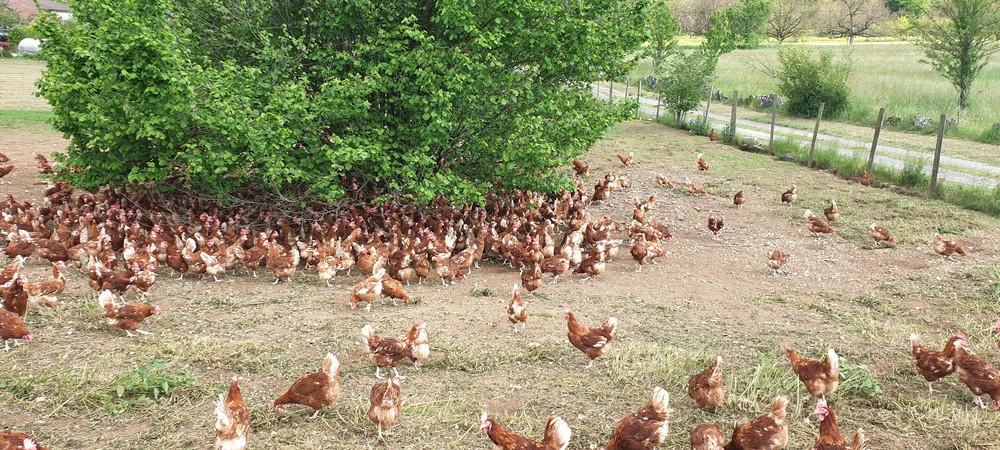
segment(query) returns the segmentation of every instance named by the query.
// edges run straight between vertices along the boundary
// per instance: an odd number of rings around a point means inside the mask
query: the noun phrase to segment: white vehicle
[[[18,54],[23,55],[34,55],[38,53],[42,44],[40,40],[31,38],[25,38],[20,41],[17,48]]]

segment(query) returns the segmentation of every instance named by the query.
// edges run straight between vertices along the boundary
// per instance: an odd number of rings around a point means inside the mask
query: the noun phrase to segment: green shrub
[[[342,200],[352,179],[364,189],[361,200],[398,195],[425,203],[440,195],[461,203],[480,202],[493,190],[525,189],[548,192],[572,186],[567,173],[559,170],[594,144],[608,128],[636,112],[595,99],[586,84],[627,74],[632,64],[625,60],[645,40],[644,3],[594,0],[585,4],[535,0],[507,2],[322,0],[287,9],[265,0],[210,0],[195,2],[160,0],[95,0],[74,3],[74,27],[44,18],[35,23],[46,43],[47,68],[38,86],[53,108],[53,127],[71,138],[70,148],[56,160],[84,170],[59,174],[75,186],[91,189],[106,185],[147,184],[160,191],[179,187],[221,200],[240,201],[233,194],[250,191],[281,196],[288,200]]]
[[[20,26],[13,27],[8,30],[8,40],[10,44],[10,49],[12,52],[16,52],[18,43],[25,38],[37,38],[38,36],[37,32],[32,27],[24,25],[18,25]]]
[[[853,67],[849,58],[839,62],[834,61],[832,52],[824,51],[819,53],[818,59],[814,59],[803,47],[785,47],[778,51],[779,68],[778,73],[778,92],[787,99],[786,106],[790,114],[805,117],[815,117],[821,102],[825,103],[824,116],[835,117],[849,106],[850,92],[847,81]]]

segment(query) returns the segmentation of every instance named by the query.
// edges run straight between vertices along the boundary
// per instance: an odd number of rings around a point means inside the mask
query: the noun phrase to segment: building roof
[[[0,0],[10,8],[16,11],[21,15],[22,19],[27,21],[32,19],[37,16],[39,11],[34,0]],[[43,11],[52,12],[59,12],[68,13],[72,10],[66,5],[49,0],[38,0],[39,5]]]

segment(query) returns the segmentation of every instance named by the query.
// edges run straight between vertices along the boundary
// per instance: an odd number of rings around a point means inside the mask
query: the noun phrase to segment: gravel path
[[[956,183],[994,189],[1000,184],[1000,167],[952,157],[942,156],[938,179]],[[876,152],[875,163],[901,170],[905,162],[899,158],[924,160],[924,172],[930,175],[932,168],[928,154],[891,146],[879,145]],[[835,148],[841,155],[852,156],[859,151],[863,152],[861,156],[865,159],[872,143],[842,138],[820,133],[816,140]],[[737,135],[751,137],[767,142],[771,124],[746,120],[737,118]],[[810,146],[812,133],[775,125],[775,135],[788,138],[801,145]],[[656,115],[656,99],[643,97],[640,101],[643,114]],[[721,129],[729,123],[729,116],[709,113],[709,122]],[[607,99],[608,87],[594,85],[594,94]],[[615,88],[613,95],[619,98],[624,97],[624,91]],[[975,175],[960,170],[967,169],[992,176]],[[691,111],[695,116],[703,117],[704,112]],[[661,115],[665,111],[661,107]],[[629,95],[635,95],[632,90]]]

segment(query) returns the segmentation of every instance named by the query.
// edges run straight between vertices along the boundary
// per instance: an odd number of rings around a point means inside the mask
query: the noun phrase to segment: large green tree
[[[928,16],[918,22],[914,30],[919,38],[917,43],[924,49],[927,60],[939,73],[950,81],[958,92],[958,109],[965,108],[969,101],[972,85],[988,61],[990,56],[1000,50],[1000,0],[932,0]]]
[[[726,53],[736,49],[750,49],[759,47],[761,42],[766,38],[766,31],[768,27],[768,20],[771,15],[773,6],[771,0],[742,0],[712,15],[710,28],[705,34],[705,44],[707,48],[712,49],[718,54]]]
[[[92,0],[74,4],[75,26],[64,26],[53,20],[42,21],[48,67],[40,83],[41,93],[53,107],[55,127],[71,138],[71,145],[60,159],[83,172],[62,174],[76,185],[89,188],[135,182],[161,189],[178,184],[218,198],[247,187],[296,198],[311,196],[334,201],[344,196],[344,180],[352,178],[371,195],[403,195],[423,202],[441,194],[459,202],[479,201],[493,189],[553,190],[568,185],[564,171],[553,171],[584,151],[627,113],[593,98],[587,83],[626,74],[631,69],[625,60],[646,38],[644,1],[451,0],[425,1],[332,0],[275,2],[258,0]]]
[[[652,58],[654,70],[659,69],[662,63],[676,47],[677,37],[680,30],[680,25],[667,0],[655,0],[650,6],[649,10],[648,25],[649,41],[644,53],[648,57]]]

